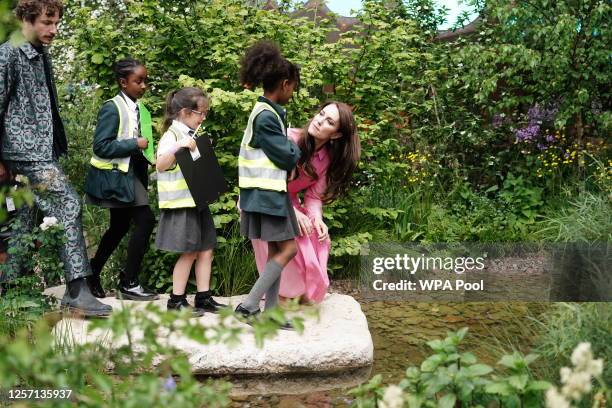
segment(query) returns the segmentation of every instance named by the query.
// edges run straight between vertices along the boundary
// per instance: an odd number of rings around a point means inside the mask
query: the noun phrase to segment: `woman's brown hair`
[[[321,106],[319,110],[323,110],[327,106],[335,104],[339,112],[339,120],[338,131],[341,136],[335,139],[330,140],[324,148],[328,148],[330,163],[326,173],[327,186],[326,190],[321,198],[323,202],[329,203],[345,193],[349,187],[352,175],[356,168],[360,158],[361,149],[355,121],[351,107],[344,103],[335,101],[328,101]],[[312,179],[317,180],[318,176],[310,163],[311,158],[315,153],[315,142],[313,137],[307,133],[311,120],[304,126],[298,145],[302,152],[297,167]]]

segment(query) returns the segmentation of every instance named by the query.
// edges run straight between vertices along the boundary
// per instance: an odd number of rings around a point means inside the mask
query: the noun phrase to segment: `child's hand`
[[[148,140],[145,138],[143,138],[139,137],[138,139],[137,137],[137,142],[138,148],[143,150],[147,148],[148,146]]]
[[[194,151],[196,148],[196,143],[194,139],[190,138],[184,138],[179,142],[179,146],[181,147],[185,147],[192,151]]]

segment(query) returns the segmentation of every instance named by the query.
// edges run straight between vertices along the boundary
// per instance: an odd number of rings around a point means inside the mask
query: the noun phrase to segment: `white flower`
[[[588,342],[582,342],[575,348],[572,354],[571,359],[573,365],[580,371],[584,371],[588,367],[589,363],[593,358],[591,351],[591,344]]]
[[[571,357],[571,360],[575,367],[575,370],[587,373],[592,376],[596,377],[601,375],[603,371],[603,360],[599,359],[595,360],[593,357],[590,343],[584,342],[578,345],[574,350]]]
[[[568,380],[570,377],[572,373],[572,371],[570,368],[566,367],[562,367],[560,370],[560,378],[562,383],[565,384]]]
[[[576,371],[570,374],[562,389],[562,392],[565,397],[576,401],[580,400],[583,394],[588,394],[591,390],[591,376],[588,372]]]
[[[587,368],[587,372],[591,375],[595,377],[601,376],[603,372],[603,359],[598,359],[596,360],[592,360]]]
[[[556,387],[551,387],[546,393],[546,408],[570,408],[570,404],[565,398],[564,396],[559,393]]]
[[[399,386],[395,385],[389,385],[385,390],[383,396],[383,400],[378,402],[378,408],[401,408],[404,406],[404,402],[403,391]]]
[[[46,230],[49,228],[58,224],[58,221],[56,217],[45,217],[43,218],[43,222],[40,226],[41,230],[45,231]]]

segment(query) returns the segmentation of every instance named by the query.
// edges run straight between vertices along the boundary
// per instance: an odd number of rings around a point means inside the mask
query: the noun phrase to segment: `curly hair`
[[[19,1],[15,9],[15,16],[21,21],[25,21],[33,24],[37,17],[41,16],[45,12],[47,16],[52,16],[57,13],[61,19],[65,10],[61,0],[19,0]]]
[[[281,52],[277,44],[271,41],[260,41],[249,47],[241,61],[240,78],[242,84],[250,88],[256,87],[262,84],[265,91],[274,91],[283,80],[287,80],[296,83],[296,89],[299,89],[300,79],[300,74],[299,67],[282,56]]]

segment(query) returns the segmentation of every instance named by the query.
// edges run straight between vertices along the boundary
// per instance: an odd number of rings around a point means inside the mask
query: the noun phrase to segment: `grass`
[[[222,295],[227,296],[232,296],[240,294],[247,293],[257,278],[258,274],[254,254],[249,240],[247,240],[240,235],[238,223],[232,223],[223,230],[223,236],[228,238],[220,240],[219,244],[215,253],[215,258],[213,262],[213,275],[212,279],[216,280],[216,286]]]
[[[561,242],[612,242],[612,202],[607,194],[599,194],[587,191],[583,191],[578,197],[569,201],[569,206],[560,209],[558,214],[544,217],[539,223],[539,230],[534,234],[536,238],[546,241]]]

